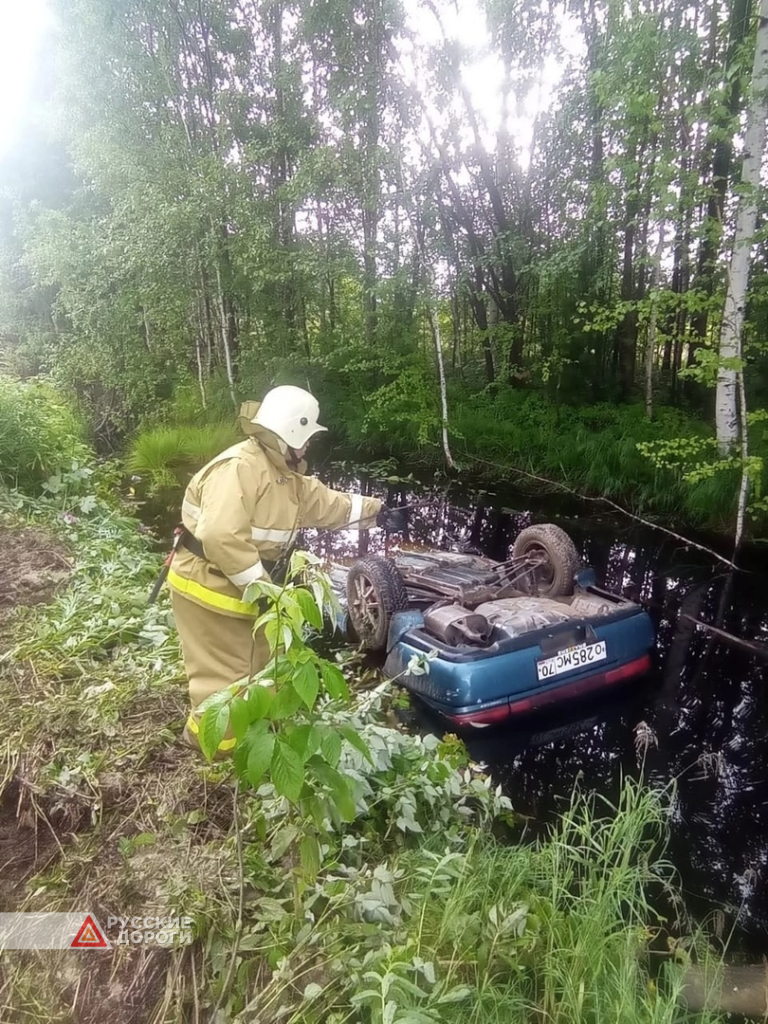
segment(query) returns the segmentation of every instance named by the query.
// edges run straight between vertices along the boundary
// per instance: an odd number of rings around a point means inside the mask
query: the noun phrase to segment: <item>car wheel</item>
[[[527,528],[520,533],[513,546],[512,558],[530,558],[531,570],[515,584],[522,591],[548,597],[569,596],[574,592],[574,577],[581,566],[580,556],[572,540],[566,532],[552,524],[542,524]]]
[[[392,562],[377,556],[371,556],[353,563],[347,575],[347,597],[349,622],[363,647],[370,650],[381,650],[385,648],[392,614],[408,608],[408,598],[404,580],[396,566]]]

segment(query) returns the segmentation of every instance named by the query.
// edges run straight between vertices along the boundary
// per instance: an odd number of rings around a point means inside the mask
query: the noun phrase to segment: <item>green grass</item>
[[[0,482],[9,487],[17,487],[30,494],[37,495],[46,479],[60,470],[68,470],[74,461],[84,462],[89,454],[84,442],[84,426],[70,405],[65,402],[57,392],[42,381],[22,382],[0,374]]]
[[[658,915],[651,897],[663,890],[677,900],[673,868],[663,858],[667,803],[664,797],[628,779],[615,808],[588,794],[576,793],[552,835],[534,844],[501,844],[485,829],[472,829],[462,842],[445,843],[434,836],[379,865],[372,892],[386,900],[388,920],[366,930],[365,921],[376,921],[377,899],[371,899],[371,881],[357,875],[331,919],[321,918],[307,939],[286,945],[284,929],[270,925],[259,948],[265,953],[277,943],[289,967],[274,978],[253,1004],[254,1019],[268,1019],[275,1006],[282,1007],[286,1024],[319,1024],[325,1020],[402,1024],[605,1024],[665,1024],[719,1020],[715,1014],[689,1014],[679,1002],[686,966],[696,956],[714,977],[717,961],[701,939],[676,939],[666,933],[670,923]],[[326,878],[317,879],[320,894],[328,891]],[[370,916],[355,910],[367,904]],[[308,1005],[306,983],[313,993]]]
[[[651,421],[641,403],[624,405],[601,403],[589,406],[555,405],[539,392],[503,388],[495,395],[452,389],[449,397],[450,449],[464,474],[496,483],[505,478],[522,486],[537,486],[515,475],[515,469],[534,474],[589,496],[601,496],[617,502],[636,513],[678,525],[687,525],[726,534],[733,531],[738,488],[738,471],[720,470],[710,478],[693,484],[685,481],[680,468],[658,468],[638,448],[638,444],[693,438],[705,442],[714,435],[708,424],[679,410],[658,405]],[[412,468],[434,469],[445,465],[439,437],[439,414],[434,381],[412,368],[355,402],[342,398],[330,385],[327,392],[337,400],[322,401],[323,419],[354,448],[360,460],[390,456],[407,461]],[[139,433],[128,449],[127,468],[147,479],[153,489],[177,487],[212,456],[240,438],[235,427],[221,421],[199,424],[205,413],[186,402],[168,407],[175,425],[152,428]],[[751,453],[768,459],[768,447],[761,423],[752,429]],[[753,538],[765,533],[767,516],[750,520]]]
[[[201,426],[163,426],[139,433],[131,443],[127,455],[126,464],[129,471],[147,479],[153,488],[171,487],[186,482],[189,476],[224,449],[242,439],[233,424],[215,423]]]
[[[535,846],[502,846],[484,836],[462,857],[445,856],[427,868],[422,857],[414,860],[415,891],[408,893],[414,907],[411,941],[414,956],[441,966],[446,991],[469,987],[473,996],[443,1008],[442,1021],[466,1024],[492,1024],[518,1020],[543,1020],[567,1024],[610,1021],[661,1022],[675,1018],[680,971],[673,962],[667,964],[660,990],[648,946],[661,922],[648,899],[649,888],[670,887],[674,872],[660,856],[664,829],[664,801],[648,790],[628,780],[617,808],[602,805],[595,797],[577,794],[551,837]]]
[[[676,409],[659,407],[650,421],[642,404],[621,405],[604,403],[588,406],[555,405],[539,393],[503,389],[498,395],[454,393],[449,396],[450,439],[453,456],[464,471],[497,482],[506,478],[523,486],[536,486],[514,474],[519,469],[592,496],[601,496],[620,503],[636,513],[722,532],[732,532],[738,491],[738,471],[720,470],[710,478],[694,484],[685,481],[680,468],[658,468],[638,448],[639,443],[671,441],[678,438],[711,439],[714,433],[707,424]],[[348,431],[348,440],[376,457],[386,454],[431,467],[445,464],[435,425],[434,400],[425,399],[423,413],[414,410],[410,391],[402,396],[394,389],[387,403],[373,398],[358,439]],[[768,458],[768,450],[761,426],[753,428],[752,454]],[[752,521],[753,534],[758,535],[766,528],[762,520]],[[359,411],[350,413],[359,425]]]

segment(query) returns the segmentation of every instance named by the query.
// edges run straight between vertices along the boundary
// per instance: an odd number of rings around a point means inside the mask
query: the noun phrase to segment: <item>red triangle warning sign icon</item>
[[[99,927],[89,913],[71,944],[71,948],[109,948],[107,942],[103,936]]]

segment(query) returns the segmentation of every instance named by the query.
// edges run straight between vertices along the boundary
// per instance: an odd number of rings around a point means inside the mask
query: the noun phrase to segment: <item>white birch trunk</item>
[[[442,346],[438,317],[432,297],[429,297],[429,317],[436,354],[441,400],[441,426],[442,444],[447,464],[450,469],[455,467],[449,445],[448,432],[448,416],[447,393]]]
[[[738,368],[722,364],[724,360],[733,361],[742,359],[742,336],[749,276],[752,239],[756,231],[758,208],[757,198],[766,132],[766,117],[768,113],[768,0],[761,0],[759,14],[745,137],[741,184],[744,190],[738,199],[736,228],[719,349],[721,364],[718,371],[716,395],[716,427],[718,447],[722,455],[728,454],[739,442],[740,431]]]
[[[428,317],[436,355],[441,403],[441,432],[442,446],[448,467],[452,469],[456,466],[449,446],[448,429],[448,414],[447,393],[442,346],[437,310],[437,304],[434,295],[434,283],[426,260],[427,254],[422,241],[419,236],[409,203],[405,208],[410,224],[413,242],[420,257],[424,280],[428,293]]]
[[[737,508],[737,515],[734,542],[734,561],[739,553],[744,535],[745,519],[750,487],[749,468],[749,452],[746,401],[744,379],[744,373],[739,373],[738,377],[741,437],[742,471]]]
[[[201,339],[200,332],[196,331],[195,337],[196,359],[198,375],[198,383],[201,396],[202,406],[204,410],[207,408],[207,401],[205,387],[201,347]]]

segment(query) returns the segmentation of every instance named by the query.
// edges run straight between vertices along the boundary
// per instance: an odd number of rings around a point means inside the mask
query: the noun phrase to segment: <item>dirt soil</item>
[[[12,529],[0,527],[0,556],[2,567],[0,593],[0,625],[16,607],[38,604],[50,600],[57,586],[71,574],[72,562],[61,544],[44,531],[32,528]]]
[[[43,530],[31,528],[0,528],[0,556],[2,567],[0,593],[0,655],[7,646],[7,639],[2,628],[17,608],[42,603],[51,599],[55,590],[72,572],[72,563],[62,545]],[[0,796],[0,910],[10,910],[15,904],[15,895],[22,890],[25,881],[58,855],[60,848],[54,831],[27,808],[23,808],[18,782],[10,779],[10,784],[3,785]]]
[[[111,913],[162,914],[171,912],[166,889],[205,892],[207,881],[222,871],[218,847],[231,827],[231,788],[208,784],[192,751],[158,735],[171,721],[183,719],[186,705],[182,686],[163,695],[138,693],[120,717],[123,756],[84,793],[41,789],[35,774],[42,753],[53,755],[56,737],[39,737],[34,753],[9,749],[5,764],[0,757],[0,911],[43,909],[46,897],[30,901],[29,883],[42,872],[52,871],[51,896],[57,909],[91,909],[103,926]],[[44,1020],[64,1024],[153,1024],[182,1017],[186,1007],[197,1004],[196,984],[189,965],[201,954],[197,946],[174,949],[115,946],[111,951],[84,954],[78,950],[13,952],[0,959],[0,1024]],[[0,527],[2,562],[0,594],[0,656],[13,641],[12,615],[19,607],[45,604],[71,575],[74,565],[63,545],[41,529]],[[45,683],[31,663],[0,663],[0,686],[22,686],[46,699]],[[120,852],[120,843],[141,832],[158,836],[157,846],[128,855]],[[195,825],[175,836],[168,824],[182,821],[192,812],[199,816]]]

